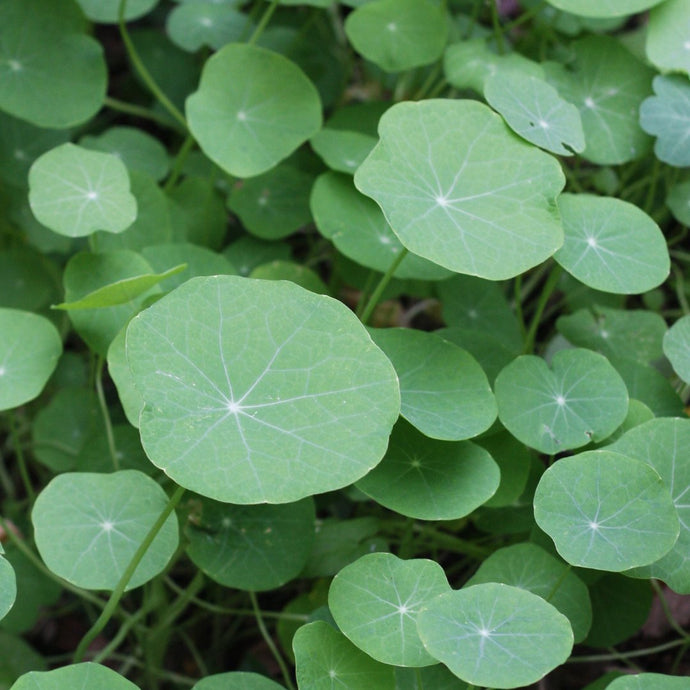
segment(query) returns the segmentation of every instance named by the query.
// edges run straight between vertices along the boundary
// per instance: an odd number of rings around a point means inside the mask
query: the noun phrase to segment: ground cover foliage
[[[520,687],[658,690],[688,689],[690,562],[690,311],[687,281],[690,210],[690,4],[682,0],[0,0],[0,688],[26,689],[458,690]]]

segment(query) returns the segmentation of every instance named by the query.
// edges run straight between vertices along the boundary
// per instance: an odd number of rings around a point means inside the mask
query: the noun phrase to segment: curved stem
[[[530,324],[525,341],[523,351],[525,353],[531,353],[534,347],[537,331],[540,324],[541,318],[547,303],[558,283],[562,269],[557,263],[552,269],[544,285],[535,311]]]
[[[104,422],[109,452],[115,472],[120,469],[119,460],[115,442],[111,419],[105,398],[102,382],[103,369],[105,360],[100,354],[97,359],[95,382],[96,392]]]
[[[158,113],[145,107],[123,101],[107,96],[104,100],[104,105],[112,110],[133,116],[142,119],[147,119],[165,127],[173,127],[176,131],[178,130],[177,123],[172,123],[166,118],[162,116]]]
[[[264,12],[256,28],[248,41],[248,45],[254,45],[265,29],[277,8],[280,3],[280,0],[272,0],[271,4]]]
[[[188,126],[185,118],[182,114],[156,83],[152,76],[143,63],[137,52],[126,27],[124,18],[127,0],[120,0],[118,15],[118,21],[120,33],[130,59],[136,70],[139,75],[154,96],[176,121],[183,127],[185,131],[188,131]]]
[[[103,629],[115,612],[122,596],[130,580],[150,546],[165,522],[180,501],[185,490],[183,487],[177,487],[167,504],[139,546],[129,563],[107,602],[101,614],[84,636],[81,641],[74,655],[73,662],[77,663],[82,660],[89,645]]]
[[[194,137],[190,134],[186,138],[182,144],[174,160],[171,172],[163,188],[166,193],[170,191],[173,188],[180,176],[185,162],[195,143]]]
[[[16,414],[12,410],[9,415],[9,420],[12,442],[20,473],[29,502],[33,505],[35,498],[35,493],[31,481],[22,446],[19,441],[19,437],[16,420]]]
[[[409,252],[407,248],[403,247],[401,251],[377,285],[361,315],[360,319],[362,323],[366,325],[383,293],[393,276],[395,272]]]

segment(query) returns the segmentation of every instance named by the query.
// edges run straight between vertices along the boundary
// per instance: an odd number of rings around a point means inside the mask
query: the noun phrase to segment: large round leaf
[[[356,9],[348,15],[345,24],[345,32],[355,50],[388,72],[402,71],[429,64],[439,59],[445,46],[448,30],[448,25],[442,9],[429,0],[374,0]]]
[[[11,690],[65,690],[65,688],[98,688],[98,690],[139,690],[135,685],[108,667],[94,663],[88,662],[69,665],[46,672],[38,672],[34,671],[24,674],[12,685]]]
[[[488,77],[485,82],[484,91],[488,103],[503,116],[510,127],[519,135],[528,141],[548,151],[562,155],[571,155],[584,149],[585,144],[580,115],[576,107],[562,99],[554,88],[542,80],[525,74],[499,72]]]
[[[167,32],[172,42],[184,50],[194,52],[205,46],[218,50],[228,43],[242,41],[253,29],[252,23],[248,16],[234,9],[237,3],[205,0],[192,2],[182,3],[170,11],[166,23]]]
[[[199,681],[193,686],[192,690],[283,690],[283,686],[262,675],[256,673],[244,672],[230,672],[207,676]]]
[[[576,15],[595,18],[603,18],[624,16],[633,14],[651,8],[663,0],[548,0],[549,4],[557,8]]]
[[[557,89],[562,97],[579,108],[585,137],[586,146],[582,156],[588,160],[600,164],[620,164],[642,157],[651,146],[651,138],[640,128],[638,112],[640,104],[651,92],[651,83],[654,72],[611,36],[590,36],[573,44],[576,58],[567,70],[555,62],[547,71],[548,79]],[[601,5],[600,0],[593,0],[597,5]]]
[[[293,638],[293,647],[296,663],[296,675],[298,686],[301,690],[364,690],[394,690],[395,686],[394,670],[392,666],[380,663],[358,649],[343,635],[326,622],[318,621],[300,627]]]
[[[687,28],[690,21],[690,5],[684,0],[665,0],[650,12],[646,35],[646,54],[650,61],[663,72],[679,70],[690,74],[690,50],[688,46],[688,33]]]
[[[57,233],[71,237],[87,236],[98,230],[116,233],[123,231],[133,223],[137,214],[136,200],[130,191],[129,175],[124,164],[116,155],[88,150],[70,143],[66,143],[45,153],[34,162],[29,173],[29,200],[33,213],[39,221]]]
[[[544,261],[562,244],[562,233],[555,201],[564,184],[563,172],[554,158],[515,138],[500,117],[483,104],[466,100],[428,100],[395,104],[382,116],[379,126],[380,141],[355,174],[355,184],[364,193],[377,200],[398,238],[411,251],[459,273],[466,273],[494,280],[512,277]]]
[[[232,43],[223,48],[206,61],[198,90],[187,99],[186,108],[190,129],[204,152],[223,169],[235,176],[246,177],[257,175],[273,167],[316,132],[321,124],[321,103],[315,87],[298,67],[290,60],[268,50],[244,44]]]
[[[116,23],[118,19],[119,8],[121,4],[121,0],[76,0],[79,4],[88,18],[95,22],[108,23]],[[126,21],[136,19],[144,15],[153,9],[160,0],[128,0],[124,17]]]
[[[57,329],[45,317],[26,311],[0,308],[0,410],[7,410],[23,404],[35,398],[40,394],[56,366],[62,351],[62,343]]]
[[[80,587],[90,589],[114,589],[141,543],[168,503],[168,498],[163,490],[153,479],[136,470],[124,470],[113,474],[65,473],[57,476],[46,486],[36,500],[32,514],[36,545],[43,560],[54,573]],[[128,590],[141,585],[162,571],[178,546],[178,525],[174,512],[167,519],[129,581]]]
[[[358,647],[375,659],[392,665],[417,667],[437,664],[436,660],[425,650],[417,632],[416,622],[417,614],[429,600],[451,589],[439,563],[424,559],[402,560],[389,553],[367,554],[341,570],[332,581],[328,597],[329,608],[340,630]]]
[[[543,358],[532,355],[519,356],[498,375],[495,385],[500,420],[513,435],[527,445],[542,452],[551,454],[583,446],[592,441],[602,440],[614,431],[625,419],[628,407],[628,392],[620,376],[604,356],[585,349],[560,350],[553,358],[551,371]]]
[[[432,438],[451,441],[471,438],[488,429],[495,420],[497,412],[495,400],[486,376],[480,366],[470,354],[456,345],[432,333],[404,328],[371,329],[373,340],[391,360],[399,378],[401,394],[401,415],[424,434]]]
[[[16,578],[14,570],[12,566],[3,556],[4,550],[0,543],[0,619],[4,618],[13,605],[16,598],[17,589],[16,586]]]
[[[315,531],[315,513],[313,500],[309,498],[296,503],[277,505],[240,506],[201,499],[194,507],[186,532],[189,542],[187,552],[192,561],[212,579],[226,586],[245,590],[260,591],[277,588],[298,575],[306,563],[311,550]]]
[[[385,507],[407,516],[427,520],[453,520],[467,515],[480,506],[494,494],[500,481],[500,471],[488,451],[473,443],[438,441],[423,435],[402,419],[394,428],[386,454],[382,462],[357,483],[358,488]]]
[[[690,165],[690,83],[686,76],[674,75],[661,75],[654,78],[653,87],[656,95],[646,99],[640,107],[640,124],[645,131],[657,137],[654,149],[657,159],[676,167],[686,167]]]
[[[663,341],[663,350],[672,365],[674,370],[682,380],[690,384],[690,315],[686,315],[674,323],[665,335]]]
[[[658,225],[638,207],[622,200],[583,194],[562,194],[558,202],[562,216],[565,238],[562,248],[557,251],[554,257],[564,268],[579,280],[594,289],[621,294],[641,293],[660,285],[668,276],[670,269],[670,261],[665,239]]]
[[[516,587],[495,583],[485,583],[440,595],[428,603],[418,616],[418,630],[428,652],[447,666],[457,676],[471,684],[496,688],[513,688],[534,683],[569,657],[573,643],[573,634],[568,619],[553,606],[537,595]]]
[[[616,572],[652,563],[668,553],[678,538],[679,522],[670,493],[656,471],[646,464],[616,452],[599,450],[586,452],[560,460],[547,469],[540,481],[534,496],[534,513],[537,524],[552,537],[560,556],[573,565]]]
[[[283,281],[267,281],[228,276],[192,279],[134,318],[127,331],[127,357],[138,389],[146,404],[139,423],[144,447],[150,459],[180,484],[210,498],[233,503],[290,502],[309,495],[339,488],[359,479],[382,459],[392,426],[399,413],[399,386],[391,363],[373,343],[358,319],[342,303]]]
[[[490,555],[480,566],[476,573],[467,581],[466,586],[491,582],[498,582],[518,587],[538,595],[547,600],[569,619],[573,630],[575,642],[581,642],[586,636],[592,622],[592,609],[587,588],[567,564],[535,544],[525,542],[501,548]]]
[[[107,72],[102,48],[99,42],[83,34],[85,23],[76,5],[70,0],[7,0],[0,5],[0,109],[40,127],[63,129],[84,122],[96,114],[104,102],[107,80]]]
[[[653,419],[630,430],[607,449],[644,461],[658,472],[671,494],[680,522],[680,533],[677,541],[669,553],[651,565],[634,570],[631,574],[646,578],[653,577],[664,581],[677,592],[683,594],[690,594],[690,505],[687,500],[690,483],[690,459],[686,450],[690,445],[690,419]]]

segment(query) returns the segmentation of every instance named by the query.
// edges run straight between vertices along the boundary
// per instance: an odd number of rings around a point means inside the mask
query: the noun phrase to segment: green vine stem
[[[279,666],[288,690],[295,690],[295,686],[292,682],[291,675],[283,658],[276,646],[266,627],[261,614],[256,595],[253,591],[249,591],[249,595],[255,615],[256,621],[262,636]]]
[[[190,134],[185,139],[177,153],[174,160],[171,172],[164,186],[164,192],[170,192],[180,177],[185,162],[195,143],[194,137]]]
[[[125,13],[127,0],[120,0],[118,12],[118,23],[121,36],[129,57],[137,72],[148,88],[154,96],[168,112],[173,118],[177,122],[183,127],[185,131],[188,131],[188,126],[184,116],[161,89],[155,81],[150,73],[143,63],[135,47],[127,29],[125,21]]]
[[[280,3],[280,0],[272,0],[270,5],[263,14],[256,28],[248,41],[248,45],[254,45],[262,34]]]
[[[29,502],[33,505],[35,498],[35,493],[31,481],[22,446],[20,442],[17,427],[16,413],[10,411],[9,420],[12,442],[20,473]]]
[[[73,657],[73,662],[77,663],[82,660],[90,644],[103,629],[114,614],[129,582],[144,556],[167,519],[177,506],[185,491],[184,487],[177,487],[165,507],[139,546],[112,593],[99,617],[82,639]]]
[[[120,470],[120,464],[115,442],[112,424],[103,388],[103,372],[105,360],[100,354],[97,359],[95,381],[95,386],[100,409],[103,417],[108,447],[112,463],[115,471]]]
[[[537,333],[543,312],[559,281],[562,271],[561,265],[555,264],[544,284],[526,336],[523,351],[525,353],[530,353],[533,351]]]
[[[678,623],[673,616],[665,597],[662,589],[657,580],[651,578],[651,584],[656,594],[665,616],[669,624],[677,634],[687,642],[690,642],[690,633],[686,632]]]
[[[177,125],[177,121],[173,123],[168,119],[160,114],[150,109],[135,104],[131,104],[111,97],[104,98],[104,105],[112,110],[138,118],[149,120],[167,128],[173,127],[176,131],[180,131]]]
[[[499,0],[489,0],[491,12],[491,16],[494,33],[494,37],[497,45],[498,53],[502,55],[506,52],[506,45],[502,27],[501,26],[500,18],[498,8],[498,4]]]
[[[395,272],[409,252],[407,248],[403,247],[401,251],[377,285],[361,315],[360,319],[362,323],[366,325],[378,303],[386,287],[387,287]]]

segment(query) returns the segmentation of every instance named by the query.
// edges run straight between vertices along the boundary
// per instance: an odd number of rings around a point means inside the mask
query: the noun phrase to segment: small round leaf
[[[560,555],[571,564],[583,567],[618,572],[657,561],[673,547],[679,535],[679,522],[670,493],[656,471],[643,462],[609,450],[598,450],[560,459],[545,471],[534,495],[534,513],[536,522],[553,540]]]
[[[450,590],[445,574],[437,562],[424,559],[402,560],[390,553],[367,554],[341,570],[332,581],[328,597],[329,608],[339,628],[355,645],[375,659],[387,664],[418,667],[437,664],[436,660],[427,653],[417,632],[416,622],[417,614],[429,600]]]
[[[192,690],[283,690],[283,686],[262,675],[256,673],[244,672],[230,672],[207,676],[199,681],[193,686]]]
[[[108,667],[94,663],[88,662],[87,663],[73,664],[45,672],[32,671],[23,675],[12,685],[11,690],[63,690],[67,688],[98,688],[98,690],[139,690],[135,685]]]
[[[0,619],[4,618],[13,605],[16,598],[17,589],[15,572],[12,566],[2,555],[5,552],[0,544]]]
[[[374,345],[362,325],[344,304],[284,281],[268,281],[229,276],[193,278],[134,318],[128,328],[126,342],[127,357],[136,385],[146,404],[139,421],[143,444],[150,460],[183,486],[220,501],[238,503],[282,503],[345,486],[362,477],[382,459],[393,423],[399,414],[399,389],[395,371],[386,356]]]
[[[39,221],[57,233],[70,237],[80,237],[89,235],[98,230],[115,233],[122,232],[133,223],[137,215],[136,200],[130,191],[129,175],[123,162],[114,155],[89,150],[70,143],[66,143],[45,153],[34,162],[29,173],[29,200],[33,213]]]
[[[205,62],[199,89],[187,99],[186,108],[190,130],[207,156],[229,173],[239,177],[251,177],[267,171],[291,153],[318,130],[321,124],[321,105],[318,93],[312,83],[294,63],[282,56],[265,49],[245,44],[232,43],[224,47]]]
[[[584,194],[562,194],[558,201],[565,233],[565,241],[554,257],[569,273],[590,287],[598,290],[620,294],[633,294],[647,291],[663,283],[670,273],[670,262],[666,241],[658,225],[637,206],[619,199],[600,197]]]
[[[686,315],[674,323],[664,336],[663,343],[663,349],[664,353],[668,358],[674,370],[682,380],[690,384],[690,315]]]
[[[569,657],[573,643],[573,633],[568,619],[553,606],[537,595],[517,587],[495,583],[485,583],[440,595],[428,603],[417,617],[418,631],[429,653],[447,666],[458,677],[474,685],[495,688],[514,688],[534,683]]]
[[[46,486],[36,500],[32,514],[37,548],[46,565],[57,575],[80,587],[88,589],[114,589],[141,543],[168,503],[168,498],[163,490],[153,479],[136,470],[124,470],[112,474],[66,473],[57,476]],[[175,513],[169,516],[131,578],[127,588],[131,589],[145,583],[162,571],[178,546],[178,528]]]
[[[554,199],[565,184],[561,168],[554,158],[517,139],[507,128],[502,119],[485,105],[469,100],[431,100],[395,104],[382,117],[379,124],[380,141],[354,175],[357,188],[377,201],[396,235],[409,250],[453,271],[495,280],[512,277],[544,261],[562,244],[562,230]]]
[[[62,343],[57,329],[47,318],[33,313],[19,310],[0,308],[0,411],[14,408],[36,398],[41,392],[55,368],[62,351]]]

